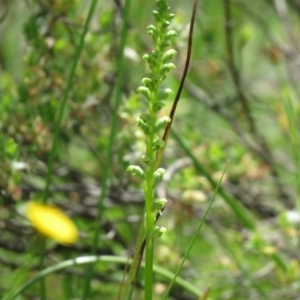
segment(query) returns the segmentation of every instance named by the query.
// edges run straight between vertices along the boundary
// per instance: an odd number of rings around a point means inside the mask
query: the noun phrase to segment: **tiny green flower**
[[[157,98],[157,100],[165,100],[167,99],[169,95],[173,94],[173,93],[172,89],[168,88],[165,89],[161,91],[160,92]]]
[[[177,67],[172,63],[167,63],[163,65],[160,71],[160,74],[164,76],[165,76],[173,69]]]
[[[167,232],[166,231],[166,228],[164,227],[155,226],[150,233],[150,239],[153,239],[157,237],[161,237],[163,233]]]
[[[149,100],[151,95],[150,91],[147,87],[143,86],[141,86],[137,88],[137,92],[141,93],[147,100]]]
[[[154,186],[155,188],[158,184],[159,183],[162,181],[163,177],[164,173],[165,175],[166,170],[162,168],[157,169],[153,174],[154,182]]]
[[[153,87],[151,86],[152,82],[153,81],[149,78],[143,78],[142,81],[143,85],[144,85],[149,88]]]
[[[141,159],[146,165],[150,163],[152,161],[150,157],[147,155],[142,155]]]
[[[154,112],[158,112],[160,110],[165,106],[166,102],[161,100],[157,100],[154,104],[153,106],[153,110]]]
[[[162,59],[162,63],[168,63],[176,56],[177,52],[177,51],[173,49],[170,49],[166,51],[163,55]]]
[[[164,129],[167,123],[171,122],[171,121],[170,117],[167,116],[163,116],[165,117],[162,117],[156,121],[155,125],[155,129],[157,133],[158,132],[162,129]]]
[[[168,201],[164,198],[159,198],[155,200],[152,206],[152,211],[156,214],[160,212],[161,212],[161,211],[167,202]]]
[[[149,134],[149,124],[145,122],[145,121],[140,118],[138,118],[137,121],[138,121],[138,125],[143,131],[146,136]]]
[[[156,138],[158,139],[155,139],[153,143],[152,150],[156,151],[163,147],[164,145],[164,141],[162,139]]]
[[[127,167],[126,171],[130,172],[131,174],[135,176],[136,175],[143,179],[144,179],[144,172],[141,167],[135,165],[131,165]]]

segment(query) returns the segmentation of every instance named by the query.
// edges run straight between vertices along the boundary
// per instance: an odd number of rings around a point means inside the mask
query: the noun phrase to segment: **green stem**
[[[155,220],[155,216],[153,211],[152,213],[152,205],[154,201],[154,180],[153,176],[155,169],[155,165],[156,151],[153,150],[153,146],[156,135],[155,130],[155,124],[156,116],[153,110],[153,104],[156,99],[157,95],[157,91],[154,91],[152,98],[149,102],[149,111],[151,118],[150,130],[149,135],[147,138],[147,147],[146,151],[147,155],[151,158],[151,160],[146,170],[145,194],[145,202],[146,224],[146,243],[145,266],[145,300],[152,300],[153,274],[153,267],[154,245],[154,240],[149,236],[154,228]]]
[[[147,232],[146,238],[147,242],[146,243],[146,250],[145,269],[145,300],[152,300],[152,296],[153,278],[153,257],[154,243],[153,239],[149,239],[149,235]]]

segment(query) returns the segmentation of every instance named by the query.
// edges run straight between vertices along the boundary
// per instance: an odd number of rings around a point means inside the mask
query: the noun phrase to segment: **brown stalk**
[[[196,14],[198,4],[198,0],[195,0],[193,5],[193,9],[191,19],[189,33],[188,42],[188,46],[186,59],[183,73],[177,93],[173,103],[171,111],[169,115],[171,122],[167,123],[167,125],[164,132],[163,138],[162,138],[164,142],[164,147],[161,148],[157,154],[156,167],[159,167],[164,151],[165,147],[171,127],[173,123],[176,110],[181,94],[185,81],[190,63],[191,53],[192,49],[193,35],[194,26]]]

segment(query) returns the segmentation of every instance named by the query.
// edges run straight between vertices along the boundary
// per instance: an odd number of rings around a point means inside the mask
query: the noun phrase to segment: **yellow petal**
[[[74,223],[63,213],[57,208],[53,206],[41,204],[41,203],[31,201],[27,204],[26,209],[26,215],[29,220],[32,224],[38,231],[44,235],[53,239],[63,244],[72,244],[76,242],[78,238],[78,232],[76,227]]]

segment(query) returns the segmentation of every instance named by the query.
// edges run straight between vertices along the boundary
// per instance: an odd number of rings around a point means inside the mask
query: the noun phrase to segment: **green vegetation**
[[[181,1],[83,1],[79,0],[27,1],[12,0],[0,2],[0,154],[0,299],[165,299],[234,299],[300,299],[299,231],[300,175],[299,134],[299,59],[300,7],[297,1],[201,1],[197,9],[189,69],[174,116],[170,113],[186,67],[193,3]],[[31,200],[43,202],[47,214],[47,205],[55,205],[73,220],[79,231],[79,239],[72,245],[64,245],[40,235],[26,217],[26,204]],[[172,120],[172,130],[168,132]]]

